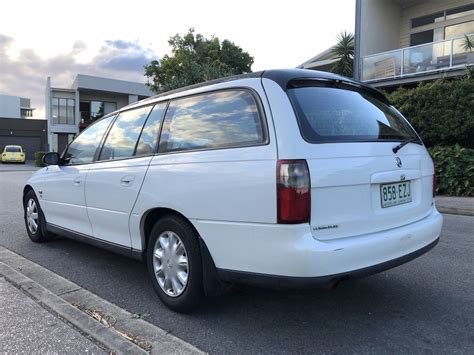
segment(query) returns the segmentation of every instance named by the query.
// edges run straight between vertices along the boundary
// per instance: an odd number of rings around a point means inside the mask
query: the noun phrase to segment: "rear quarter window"
[[[256,145],[266,143],[266,134],[255,98],[248,90],[227,90],[197,95],[174,100],[170,104],[165,119],[160,141],[159,152],[169,152],[202,149],[210,149]]]
[[[417,138],[416,134],[405,119],[397,110],[376,98],[362,92],[338,88],[326,87],[300,87],[293,89],[289,89],[288,94],[293,104],[302,135],[305,140],[311,143],[344,142],[395,140],[404,140],[408,138]]]

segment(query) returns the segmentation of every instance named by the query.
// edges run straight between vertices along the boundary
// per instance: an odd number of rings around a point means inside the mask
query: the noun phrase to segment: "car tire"
[[[162,218],[156,222],[150,234],[147,247],[147,266],[154,288],[160,299],[165,305],[176,312],[187,313],[193,310],[199,305],[204,294],[203,289],[203,277],[201,255],[198,234],[191,224],[181,216],[169,215]]]
[[[24,198],[24,217],[25,225],[29,238],[34,242],[39,243],[48,241],[52,239],[54,235],[46,230],[46,222],[42,211],[35,193],[33,190],[27,192]]]

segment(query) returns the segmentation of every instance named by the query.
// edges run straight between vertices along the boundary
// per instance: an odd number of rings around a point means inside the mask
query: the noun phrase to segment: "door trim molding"
[[[84,234],[67,229],[50,223],[46,223],[46,229],[50,232],[71,239],[81,242],[110,251],[114,253],[122,255],[133,258],[137,260],[143,261],[143,254],[142,250],[135,249],[124,246],[100,239]]]

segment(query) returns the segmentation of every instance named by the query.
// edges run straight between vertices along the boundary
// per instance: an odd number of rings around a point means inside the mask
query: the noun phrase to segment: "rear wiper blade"
[[[395,154],[402,148],[406,145],[410,143],[415,143],[420,144],[420,143],[419,139],[415,137],[412,137],[403,141],[399,144],[396,146],[392,148],[393,153]]]

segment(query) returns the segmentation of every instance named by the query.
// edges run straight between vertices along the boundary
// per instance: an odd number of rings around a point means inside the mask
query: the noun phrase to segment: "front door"
[[[69,134],[65,133],[59,133],[57,134],[58,138],[58,151],[59,153],[63,152],[66,148],[69,142],[68,140],[69,136]]]
[[[85,204],[85,197],[84,192],[85,180],[89,167],[88,163],[83,165],[63,166],[48,166],[45,175],[38,192],[41,207],[45,215],[46,221],[50,224],[66,229],[88,235],[92,235],[92,229],[89,221]]]
[[[38,188],[40,203],[45,215],[46,221],[53,225],[89,236],[93,235],[91,224],[88,217],[85,198],[85,185],[86,177],[94,159],[97,150],[107,129],[114,117],[110,116],[101,120],[90,126],[77,137],[71,144],[63,156],[59,165],[47,167],[45,174]]]

